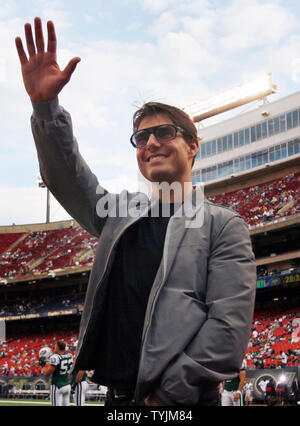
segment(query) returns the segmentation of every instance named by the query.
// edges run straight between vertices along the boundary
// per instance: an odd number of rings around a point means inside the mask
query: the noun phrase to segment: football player
[[[85,371],[73,371],[72,376],[72,394],[74,391],[74,402],[76,406],[84,406],[86,397],[86,393],[88,388],[87,376],[87,372]]]
[[[75,369],[72,373],[71,387],[71,391],[74,396],[74,402],[76,406],[84,406],[86,397],[86,393],[88,388],[87,376],[87,372],[85,371],[75,371]],[[73,349],[76,350],[78,343],[78,341],[76,341],[73,346]]]
[[[58,341],[55,345],[55,349],[53,354],[48,358],[48,363],[44,357],[40,357],[39,364],[43,367],[42,372],[46,377],[52,376],[51,383],[50,398],[52,406],[70,406],[70,400],[71,386],[69,381],[69,377],[72,367],[73,362],[73,358],[71,354],[66,351],[66,344],[62,341]]]
[[[242,390],[245,384],[246,376],[246,363],[244,359],[241,367],[239,376],[236,377],[230,380],[226,380],[223,384],[222,402],[222,406],[243,406]]]

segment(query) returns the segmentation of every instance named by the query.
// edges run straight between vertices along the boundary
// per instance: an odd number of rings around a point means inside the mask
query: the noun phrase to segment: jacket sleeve
[[[153,398],[163,405],[194,405],[210,397],[210,393],[221,381],[233,378],[239,373],[249,340],[254,308],[256,288],[256,266],[247,225],[241,217],[235,216],[227,221],[214,242],[208,262],[207,291],[206,296],[207,319],[183,353],[177,357],[164,373],[161,381],[160,388],[153,394]]]
[[[38,103],[33,103],[33,107],[34,111],[31,120],[32,130],[37,150],[41,176],[45,184],[57,200],[74,219],[84,228],[90,233],[98,237],[100,234],[105,223],[105,219],[99,217],[96,213],[96,208],[97,202],[101,196],[108,194],[106,190],[99,186],[97,178],[91,171],[82,157],[79,151],[77,142],[73,135],[72,123],[70,115],[59,105],[58,98],[49,101]]]

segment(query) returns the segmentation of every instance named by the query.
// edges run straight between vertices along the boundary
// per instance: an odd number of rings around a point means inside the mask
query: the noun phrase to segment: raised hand
[[[35,18],[35,44],[33,37],[31,25],[27,23],[25,26],[25,35],[29,57],[26,55],[21,38],[17,37],[15,41],[21,65],[24,84],[27,92],[32,101],[36,102],[40,102],[54,99],[69,81],[80,59],[77,56],[70,61],[64,70],[60,70],[58,65],[56,52],[57,44],[54,24],[51,20],[47,23],[48,37],[48,44],[47,51],[45,51],[45,46],[41,18]]]

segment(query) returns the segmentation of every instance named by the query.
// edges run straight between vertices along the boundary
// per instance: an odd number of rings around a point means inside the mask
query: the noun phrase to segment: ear
[[[189,148],[189,152],[192,157],[195,157],[199,149],[199,141],[194,139],[193,140],[189,142],[188,146]]]

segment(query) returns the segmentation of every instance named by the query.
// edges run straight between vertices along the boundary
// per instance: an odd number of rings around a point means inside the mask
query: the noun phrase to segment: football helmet
[[[52,354],[52,352],[50,348],[48,347],[44,347],[40,349],[39,354],[39,359],[41,359],[45,360],[49,359]]]

